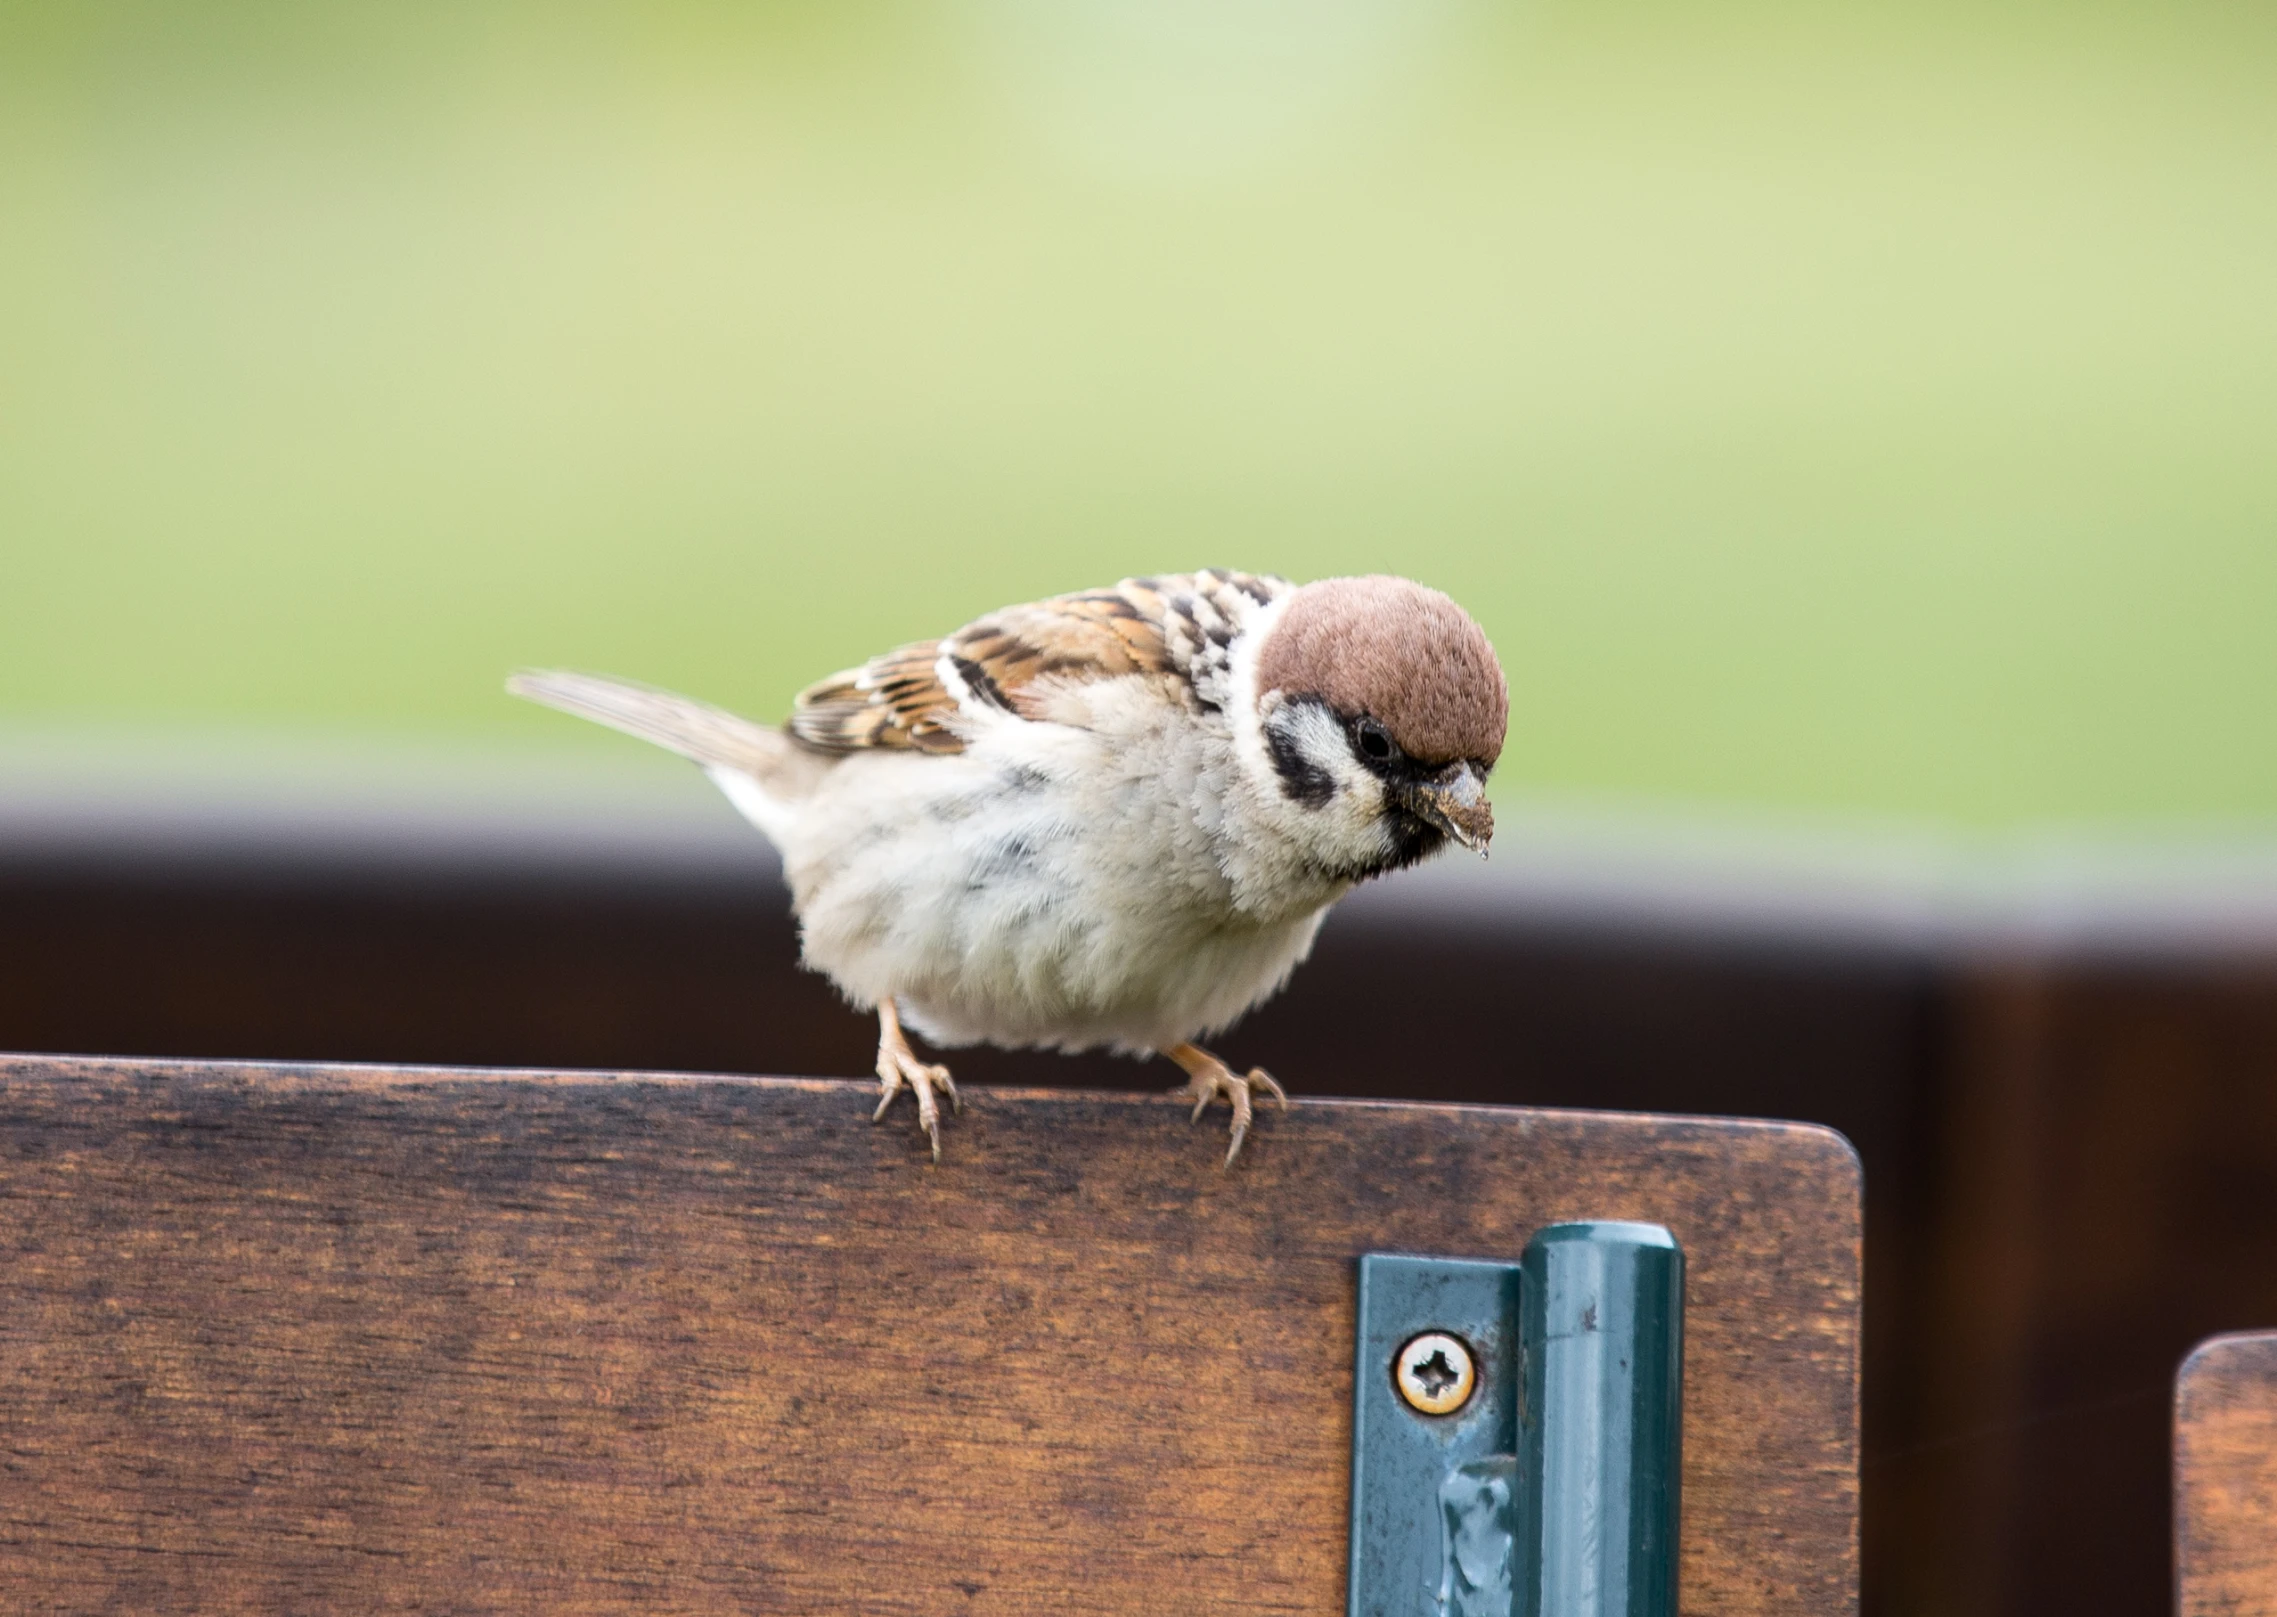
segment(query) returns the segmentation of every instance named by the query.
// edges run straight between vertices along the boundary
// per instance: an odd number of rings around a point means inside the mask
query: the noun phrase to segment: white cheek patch
[[[1276,770],[1285,794],[1305,808],[1360,813],[1371,819],[1382,807],[1381,782],[1354,757],[1342,721],[1317,701],[1291,704],[1275,715],[1272,725]]]

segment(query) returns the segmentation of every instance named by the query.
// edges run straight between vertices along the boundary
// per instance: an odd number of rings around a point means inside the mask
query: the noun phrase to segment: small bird
[[[992,612],[943,639],[910,644],[804,690],[779,729],[664,691],[581,673],[528,670],[508,681],[513,693],[657,743],[695,761],[781,853],[808,966],[827,975],[854,1006],[878,1014],[879,1119],[906,1085],[938,1162],[941,1100],[962,1109],[949,1069],[918,1058],[906,1029],[943,1048],[979,1044],[1164,1055],[1186,1072],[1196,1120],[1219,1097],[1231,1106],[1230,1167],[1253,1122],[1252,1092],[1287,1096],[1262,1068],[1241,1076],[1197,1044],[1279,990],[1309,952],[1328,908],[1360,882],[1423,860],[1451,841],[1484,855],[1493,830],[1485,782],[1504,745],[1508,706],[1505,678],[1484,631],[1447,595],[1399,577],[1343,577],[1296,586],[1278,577],[1214,570],[1141,579]]]

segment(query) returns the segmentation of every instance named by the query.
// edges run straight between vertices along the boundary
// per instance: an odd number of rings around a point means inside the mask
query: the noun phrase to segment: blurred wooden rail
[[[2188,1357],[2177,1376],[2175,1406],[2175,1533],[2180,1617],[2248,1617],[2277,1611],[2277,1333],[2221,1335],[2202,1344]]]
[[[17,1058],[0,1064],[0,1416],[7,1428],[0,1580],[16,1610],[986,1613],[1341,1610],[1355,1255],[1369,1249],[1513,1256],[1537,1224],[1585,1215],[1665,1221],[1691,1255],[1683,1582],[1689,1611],[1820,1616],[1855,1609],[1860,1183],[1841,1138],[1809,1126],[1440,1106],[1306,1102],[1268,1116],[1236,1172],[1169,1098],[981,1089],[933,1169],[907,1126],[870,1127],[865,1086],[830,1082]]]

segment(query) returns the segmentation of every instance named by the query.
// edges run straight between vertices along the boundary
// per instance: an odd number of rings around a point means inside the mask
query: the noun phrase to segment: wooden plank
[[[1829,1614],[1855,1609],[1860,1183],[1841,1138],[1814,1127],[1646,1116],[1338,1102],[1268,1111],[1236,1171],[1217,1168],[1222,1121],[1194,1129],[1169,1097],[980,1089],[932,1168],[912,1127],[868,1125],[868,1087],[827,1081],[25,1059],[0,1062],[0,1583],[20,1606],[59,1611],[431,1611],[885,1613],[1337,1612],[1343,1603],[1354,1256],[1371,1249],[1510,1258],[1540,1223],[1587,1216],[1665,1221],[1689,1250],[1684,1609],[1695,1613]]]
[[[2277,1333],[2219,1335],[2199,1345],[2184,1362],[2176,1380],[2174,1436],[2175,1541],[2180,1613],[2185,1617],[2255,1617],[2277,1611]]]

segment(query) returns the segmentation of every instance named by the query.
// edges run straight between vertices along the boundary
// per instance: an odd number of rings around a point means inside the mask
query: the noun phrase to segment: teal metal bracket
[[[1484,1492],[1470,1504],[1480,1541],[1501,1534],[1485,1558],[1506,1559],[1517,1529],[1513,1507],[1518,1440],[1520,1269],[1519,1265],[1370,1254],[1360,1259],[1349,1617],[1485,1617],[1488,1607],[1441,1602],[1448,1561],[1440,1520],[1441,1494],[1463,1475],[1479,1476]],[[1403,1346],[1431,1332],[1450,1336],[1470,1352],[1474,1384],[1466,1403],[1448,1415],[1426,1414],[1411,1406],[1397,1382],[1397,1361]],[[1492,1617],[1512,1617],[1506,1578],[1502,1608]],[[1490,1491],[1497,1475],[1504,1485],[1501,1500]]]
[[[1669,1231],[1657,1225],[1597,1221],[1550,1226],[1537,1233],[1517,1264],[1372,1254],[1359,1261],[1349,1617],[1674,1617],[1681,1447],[1684,1256]]]

